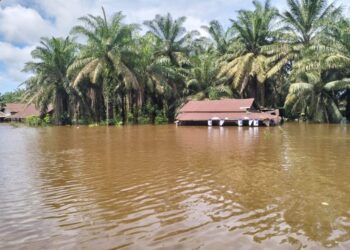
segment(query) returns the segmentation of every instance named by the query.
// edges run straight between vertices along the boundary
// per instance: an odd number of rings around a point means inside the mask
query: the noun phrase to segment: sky
[[[0,0],[0,93],[2,93],[14,90],[31,75],[22,71],[24,63],[31,60],[30,52],[37,46],[41,37],[50,37],[55,36],[66,37],[73,26],[78,23],[76,19],[87,14],[92,14],[96,15],[101,14],[101,5],[105,8],[107,15],[111,15],[116,12],[121,11],[126,15],[125,22],[142,24],[145,20],[152,20],[156,14],[165,14],[169,12],[175,17],[186,16],[187,20],[185,24],[187,30],[199,30],[203,33],[201,26],[205,25],[212,20],[219,20],[226,28],[230,23],[229,19],[235,18],[239,9],[252,9],[252,1],[248,0]],[[272,0],[272,5],[281,10],[286,9],[286,0]],[[348,0],[338,0],[337,3],[345,6],[346,13],[350,13]]]

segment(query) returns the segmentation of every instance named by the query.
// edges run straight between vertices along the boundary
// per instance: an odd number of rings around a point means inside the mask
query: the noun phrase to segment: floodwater
[[[13,127],[2,123],[0,127],[0,249],[199,249],[291,249],[350,248],[350,127],[337,125],[286,124],[282,127],[260,128],[215,127],[135,126],[121,128],[55,127],[43,128]]]

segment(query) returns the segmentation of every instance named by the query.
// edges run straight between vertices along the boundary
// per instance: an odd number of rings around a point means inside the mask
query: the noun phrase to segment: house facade
[[[29,117],[37,116],[37,117],[41,115],[41,113],[39,109],[38,110],[34,104],[13,103],[7,103],[5,107],[3,108],[2,112],[4,117],[3,120],[18,121],[22,121],[28,118]],[[1,113],[0,116],[1,118]]]
[[[190,101],[183,106],[179,111],[176,119],[177,125],[209,125],[207,126],[218,125],[223,126],[228,125],[245,126],[243,125],[254,126],[271,126],[280,124],[282,120],[279,114],[279,110],[275,110],[261,111],[253,99],[226,99],[222,100],[216,100],[212,101],[208,100],[200,101]]]

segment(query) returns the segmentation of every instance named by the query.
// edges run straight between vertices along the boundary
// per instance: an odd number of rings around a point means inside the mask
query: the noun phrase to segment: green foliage
[[[159,116],[156,116],[155,120],[155,124],[161,125],[159,124],[164,124],[168,123],[168,120],[166,116],[162,115],[157,115]]]
[[[30,126],[47,126],[52,124],[51,117],[48,115],[47,114],[44,118],[36,117],[38,116],[33,116],[26,118],[25,123]]]
[[[17,90],[10,92],[9,92],[2,94],[0,92],[0,108],[4,107],[6,103],[18,103],[22,102],[22,98],[25,90],[23,89],[17,89]]]
[[[34,73],[34,76],[31,77],[25,82],[26,88],[24,95],[24,99],[29,103],[35,103],[42,113],[48,111],[50,104],[53,106],[54,114],[54,121],[56,125],[66,125],[69,108],[69,103],[74,91],[70,86],[67,76],[67,68],[72,64],[75,59],[77,47],[74,41],[68,37],[64,39],[60,38],[42,38],[39,45],[31,52],[34,61],[26,63],[24,71]]]
[[[199,31],[187,31],[184,26],[187,17],[172,18],[171,14],[157,15],[153,19],[144,22],[147,32],[143,35],[138,25],[125,23],[125,16],[120,12],[114,13],[109,19],[102,8],[102,15],[87,15],[79,18],[79,24],[72,28],[71,34],[84,37],[85,44],[76,44],[72,38],[43,38],[39,46],[32,51],[33,61],[26,64],[25,70],[33,74],[25,83],[25,92],[18,95],[14,93],[0,95],[0,103],[19,101],[19,95],[29,103],[35,103],[43,113],[54,108],[52,117],[45,119],[29,118],[27,123],[36,124],[47,124],[52,123],[60,125],[75,123],[82,124],[92,123],[92,127],[102,125],[122,125],[138,123],[143,124],[149,123],[158,124],[171,123],[175,120],[176,109],[189,99],[254,98],[260,106],[275,107],[285,105],[289,117],[298,117],[302,113],[310,120],[322,122],[337,122],[341,119],[340,106],[350,120],[350,93],[349,89],[350,69],[350,20],[342,14],[341,8],[324,0],[287,0],[288,9],[280,14],[277,9],[271,6],[270,0],[260,1],[254,0],[252,10],[239,10],[237,17],[231,20],[231,26],[226,29],[216,20],[203,27],[210,37],[200,37]]]

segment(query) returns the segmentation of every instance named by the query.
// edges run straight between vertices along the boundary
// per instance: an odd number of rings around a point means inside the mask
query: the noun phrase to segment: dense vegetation
[[[44,113],[50,103],[54,106],[54,122],[59,125],[70,123],[156,123],[173,121],[178,107],[189,99],[218,99],[226,97],[241,98],[254,97],[260,106],[271,107],[285,107],[287,115],[292,118],[303,116],[312,121],[319,122],[340,122],[344,116],[350,119],[350,20],[343,15],[342,7],[323,0],[287,0],[288,10],[281,13],[266,0],[265,2],[253,1],[254,10],[240,10],[236,18],[231,20],[231,26],[226,29],[217,21],[213,21],[203,28],[209,37],[202,37],[198,31],[187,32],[184,26],[185,16],[175,19],[169,14],[156,16],[153,20],[145,21],[143,25],[125,24],[123,14],[119,12],[108,18],[103,8],[101,16],[86,15],[80,18],[76,26],[72,28],[70,38],[43,38],[40,45],[32,51],[33,61],[27,63],[24,70],[33,73],[32,77],[26,81],[24,99],[29,102],[34,102]],[[76,37],[80,37],[86,42],[82,44],[77,43]]]
[[[22,89],[17,89],[17,90],[10,92],[9,92],[2,94],[0,92],[0,109],[4,107],[6,103],[13,103],[20,102],[22,101],[22,97],[25,91]]]

